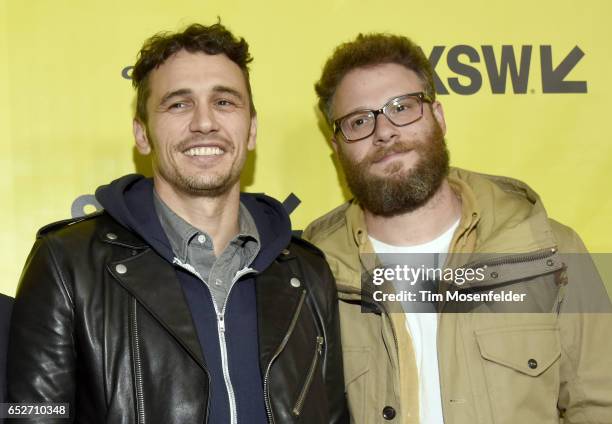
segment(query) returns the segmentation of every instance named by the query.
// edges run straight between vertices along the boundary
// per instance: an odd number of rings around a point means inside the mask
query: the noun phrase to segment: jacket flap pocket
[[[558,327],[550,326],[526,326],[481,330],[475,332],[477,341],[481,355],[485,359],[510,368],[527,375],[534,377],[543,373],[560,357],[561,351]]]
[[[345,386],[347,386],[364,374],[368,372],[369,368],[370,349],[367,347],[344,347],[343,349],[345,378]]]

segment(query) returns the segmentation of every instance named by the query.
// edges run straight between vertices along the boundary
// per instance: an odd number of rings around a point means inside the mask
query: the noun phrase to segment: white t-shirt
[[[438,366],[437,341],[438,313],[406,313],[406,325],[412,340],[419,377],[419,400],[420,424],[440,424],[444,422],[443,418]],[[443,266],[455,231],[459,223],[458,219],[445,233],[435,239],[420,245],[406,246],[395,246],[386,244],[370,237],[374,249],[377,254],[416,254],[431,253],[427,257],[432,257],[435,264],[422,264],[426,266]],[[425,256],[414,255],[421,259]],[[421,264],[411,264],[416,267]]]

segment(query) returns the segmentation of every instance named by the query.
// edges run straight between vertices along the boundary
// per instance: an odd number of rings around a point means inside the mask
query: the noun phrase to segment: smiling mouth
[[[194,147],[184,151],[185,155],[193,157],[206,156],[217,156],[221,155],[226,152],[219,147],[215,146],[205,147]]]

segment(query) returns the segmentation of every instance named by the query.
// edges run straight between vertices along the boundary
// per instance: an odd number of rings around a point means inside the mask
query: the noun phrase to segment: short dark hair
[[[150,94],[149,79],[150,72],[160,66],[169,58],[180,51],[184,50],[191,53],[205,53],[210,55],[225,54],[230,60],[238,65],[242,71],[246,82],[249,98],[251,113],[255,115],[255,110],[250,83],[248,65],[253,60],[248,50],[248,43],[242,38],[238,39],[224,26],[219,22],[210,26],[206,26],[199,24],[192,24],[180,32],[173,33],[167,32],[158,33],[146,40],[138,55],[137,61],[132,72],[132,82],[137,91],[136,118],[146,123],[147,118],[146,103]]]
[[[315,84],[315,90],[319,98],[318,107],[331,125],[331,101],[339,84],[348,73],[356,68],[370,67],[382,64],[393,63],[402,65],[416,73],[425,85],[425,92],[431,99],[435,101],[435,89],[433,77],[433,70],[430,63],[420,47],[408,38],[403,36],[381,33],[373,33],[369,34],[359,34],[354,40],[339,45],[325,64],[320,80]]]

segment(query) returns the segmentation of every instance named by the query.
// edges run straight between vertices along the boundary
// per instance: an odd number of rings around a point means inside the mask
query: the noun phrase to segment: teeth
[[[222,150],[218,147],[195,147],[186,151],[185,154],[189,156],[206,156],[219,155],[223,154],[223,150]]]

